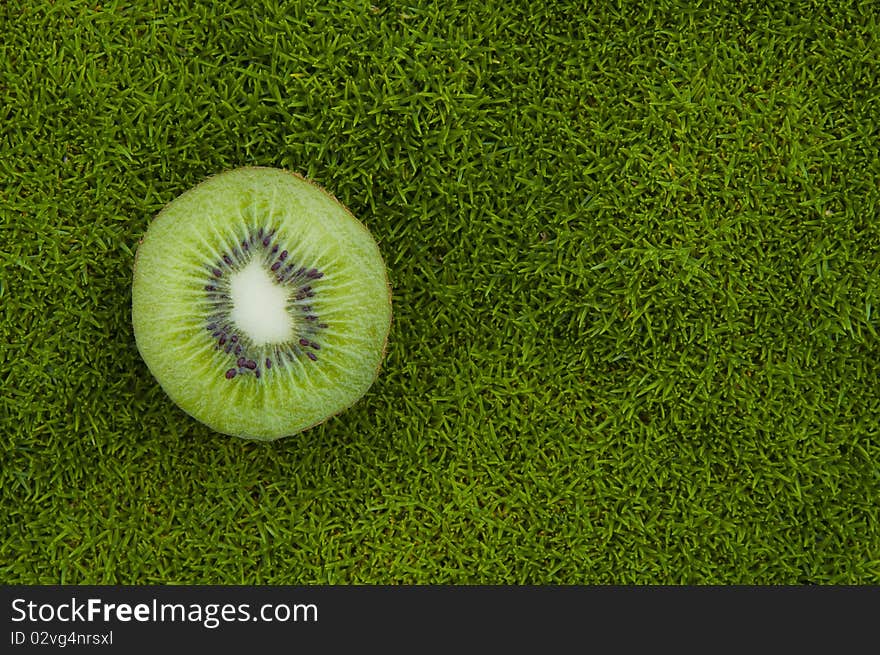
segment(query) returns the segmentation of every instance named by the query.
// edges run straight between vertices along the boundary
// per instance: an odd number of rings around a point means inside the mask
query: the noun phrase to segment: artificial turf
[[[880,583],[880,151],[880,9],[876,2],[371,2],[6,0],[0,11],[0,582],[25,583]],[[173,406],[136,352],[130,321],[131,273],[138,240],[162,205],[213,173],[243,165],[277,166],[301,172],[340,197],[376,236],[389,268],[395,315],[384,371],[353,409],[312,430],[267,445],[215,434]]]

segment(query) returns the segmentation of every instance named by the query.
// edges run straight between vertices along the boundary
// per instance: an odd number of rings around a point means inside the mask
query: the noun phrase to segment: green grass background
[[[0,4],[0,578],[11,583],[880,583],[880,221],[880,7],[874,2],[379,2],[134,0],[101,2],[14,0]],[[378,238],[393,285],[395,319],[383,372],[364,400],[341,416],[296,437],[262,445],[212,433],[172,405],[139,358],[130,323],[130,283],[136,243],[162,205],[212,173],[242,165],[280,166],[301,172],[339,196]]]

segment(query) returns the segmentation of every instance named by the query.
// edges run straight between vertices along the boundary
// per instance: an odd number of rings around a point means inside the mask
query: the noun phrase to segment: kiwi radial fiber
[[[391,321],[391,301],[386,270],[379,248],[365,227],[331,195],[294,173],[272,168],[244,167],[213,176],[169,203],[149,226],[136,254],[132,295],[132,321],[137,346],[147,366],[167,394],[181,409],[218,432],[250,439],[271,440],[307,429],[346,409],[363,396],[376,377],[383,357]]]

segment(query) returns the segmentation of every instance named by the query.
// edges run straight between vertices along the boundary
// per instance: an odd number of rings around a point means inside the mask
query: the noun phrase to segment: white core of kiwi
[[[231,318],[237,327],[257,346],[286,343],[294,338],[294,320],[287,308],[290,294],[286,288],[275,283],[259,260],[253,258],[243,269],[230,275],[230,298],[232,303]]]

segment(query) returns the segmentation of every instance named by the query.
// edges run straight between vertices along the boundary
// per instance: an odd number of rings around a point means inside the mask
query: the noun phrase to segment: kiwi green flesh
[[[250,439],[270,440],[300,432],[344,410],[361,398],[375,379],[383,357],[391,320],[391,303],[386,271],[378,246],[364,226],[335,199],[315,185],[290,172],[268,168],[241,168],[214,176],[172,201],[152,222],[137,251],[132,292],[132,319],[137,346],[145,363],[166,393],[181,409],[218,432]],[[251,322],[250,332],[230,318],[230,290],[237,279],[238,294],[266,294],[267,306],[277,294],[267,293],[267,285],[275,285],[287,300],[287,332],[283,326],[260,333]],[[266,321],[277,320],[279,309],[267,308]]]

